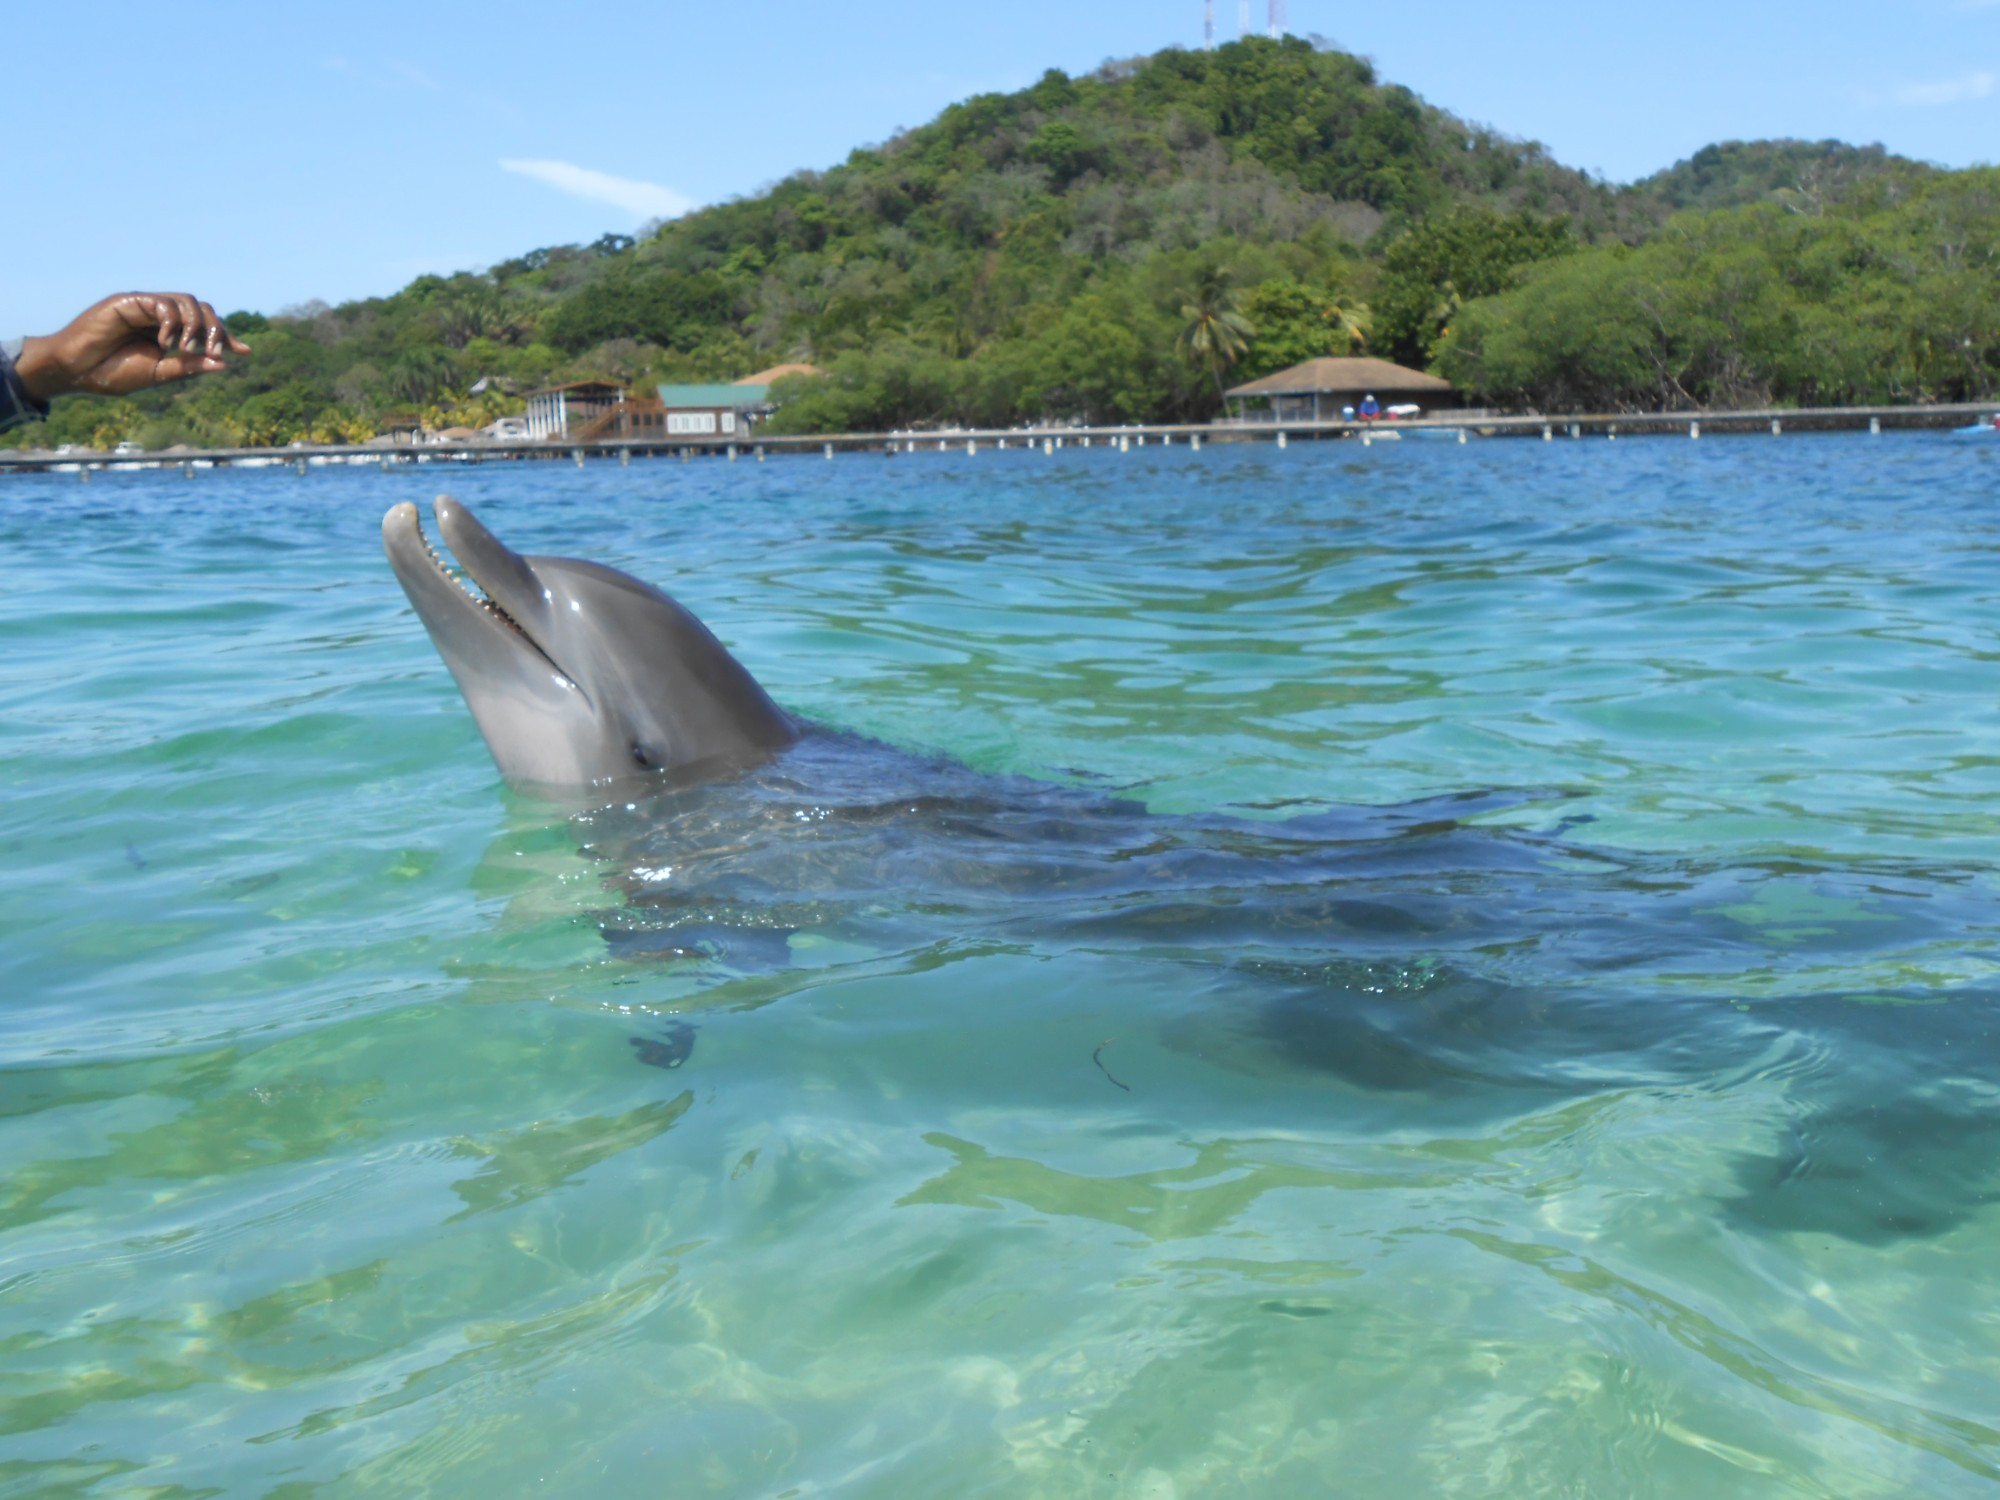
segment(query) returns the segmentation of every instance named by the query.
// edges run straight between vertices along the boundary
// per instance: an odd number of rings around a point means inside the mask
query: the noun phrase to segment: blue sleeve
[[[45,418],[49,411],[48,403],[36,401],[21,383],[14,367],[14,357],[19,353],[19,341],[9,341],[0,347],[0,432],[22,423]]]

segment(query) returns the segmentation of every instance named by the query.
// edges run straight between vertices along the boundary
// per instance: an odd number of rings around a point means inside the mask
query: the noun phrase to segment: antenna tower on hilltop
[[[1268,33],[1271,38],[1278,39],[1287,33],[1286,0],[1269,0],[1268,9]]]
[[[1205,0],[1204,13],[1204,43],[1206,50],[1213,51],[1215,47],[1215,31],[1214,0]]]
[[[1247,37],[1252,34],[1251,25],[1251,0],[1240,0],[1239,37]]]

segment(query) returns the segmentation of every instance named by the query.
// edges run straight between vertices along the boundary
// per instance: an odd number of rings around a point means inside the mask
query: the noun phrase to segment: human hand
[[[124,293],[102,299],[54,335],[26,338],[15,373],[32,396],[41,401],[69,392],[122,395],[225,368],[225,354],[247,354],[251,351],[224,328],[213,307],[186,294]]]

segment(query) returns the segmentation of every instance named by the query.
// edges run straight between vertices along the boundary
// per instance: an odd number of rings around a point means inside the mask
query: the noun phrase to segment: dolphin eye
[[[653,768],[653,762],[646,747],[642,744],[635,742],[630,748],[630,752],[636,765],[644,770]]]

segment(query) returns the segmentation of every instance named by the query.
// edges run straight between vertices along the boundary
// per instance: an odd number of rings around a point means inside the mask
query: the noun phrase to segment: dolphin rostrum
[[[384,545],[391,567],[455,679],[502,774],[512,782],[552,788],[598,787],[666,772],[691,779],[730,775],[760,762],[798,739],[798,728],[697,617],[661,591],[611,567],[584,560],[518,555],[499,540],[461,503],[441,495],[433,506],[439,533],[481,598],[464,586],[427,540],[414,504],[391,507],[383,521]]]

